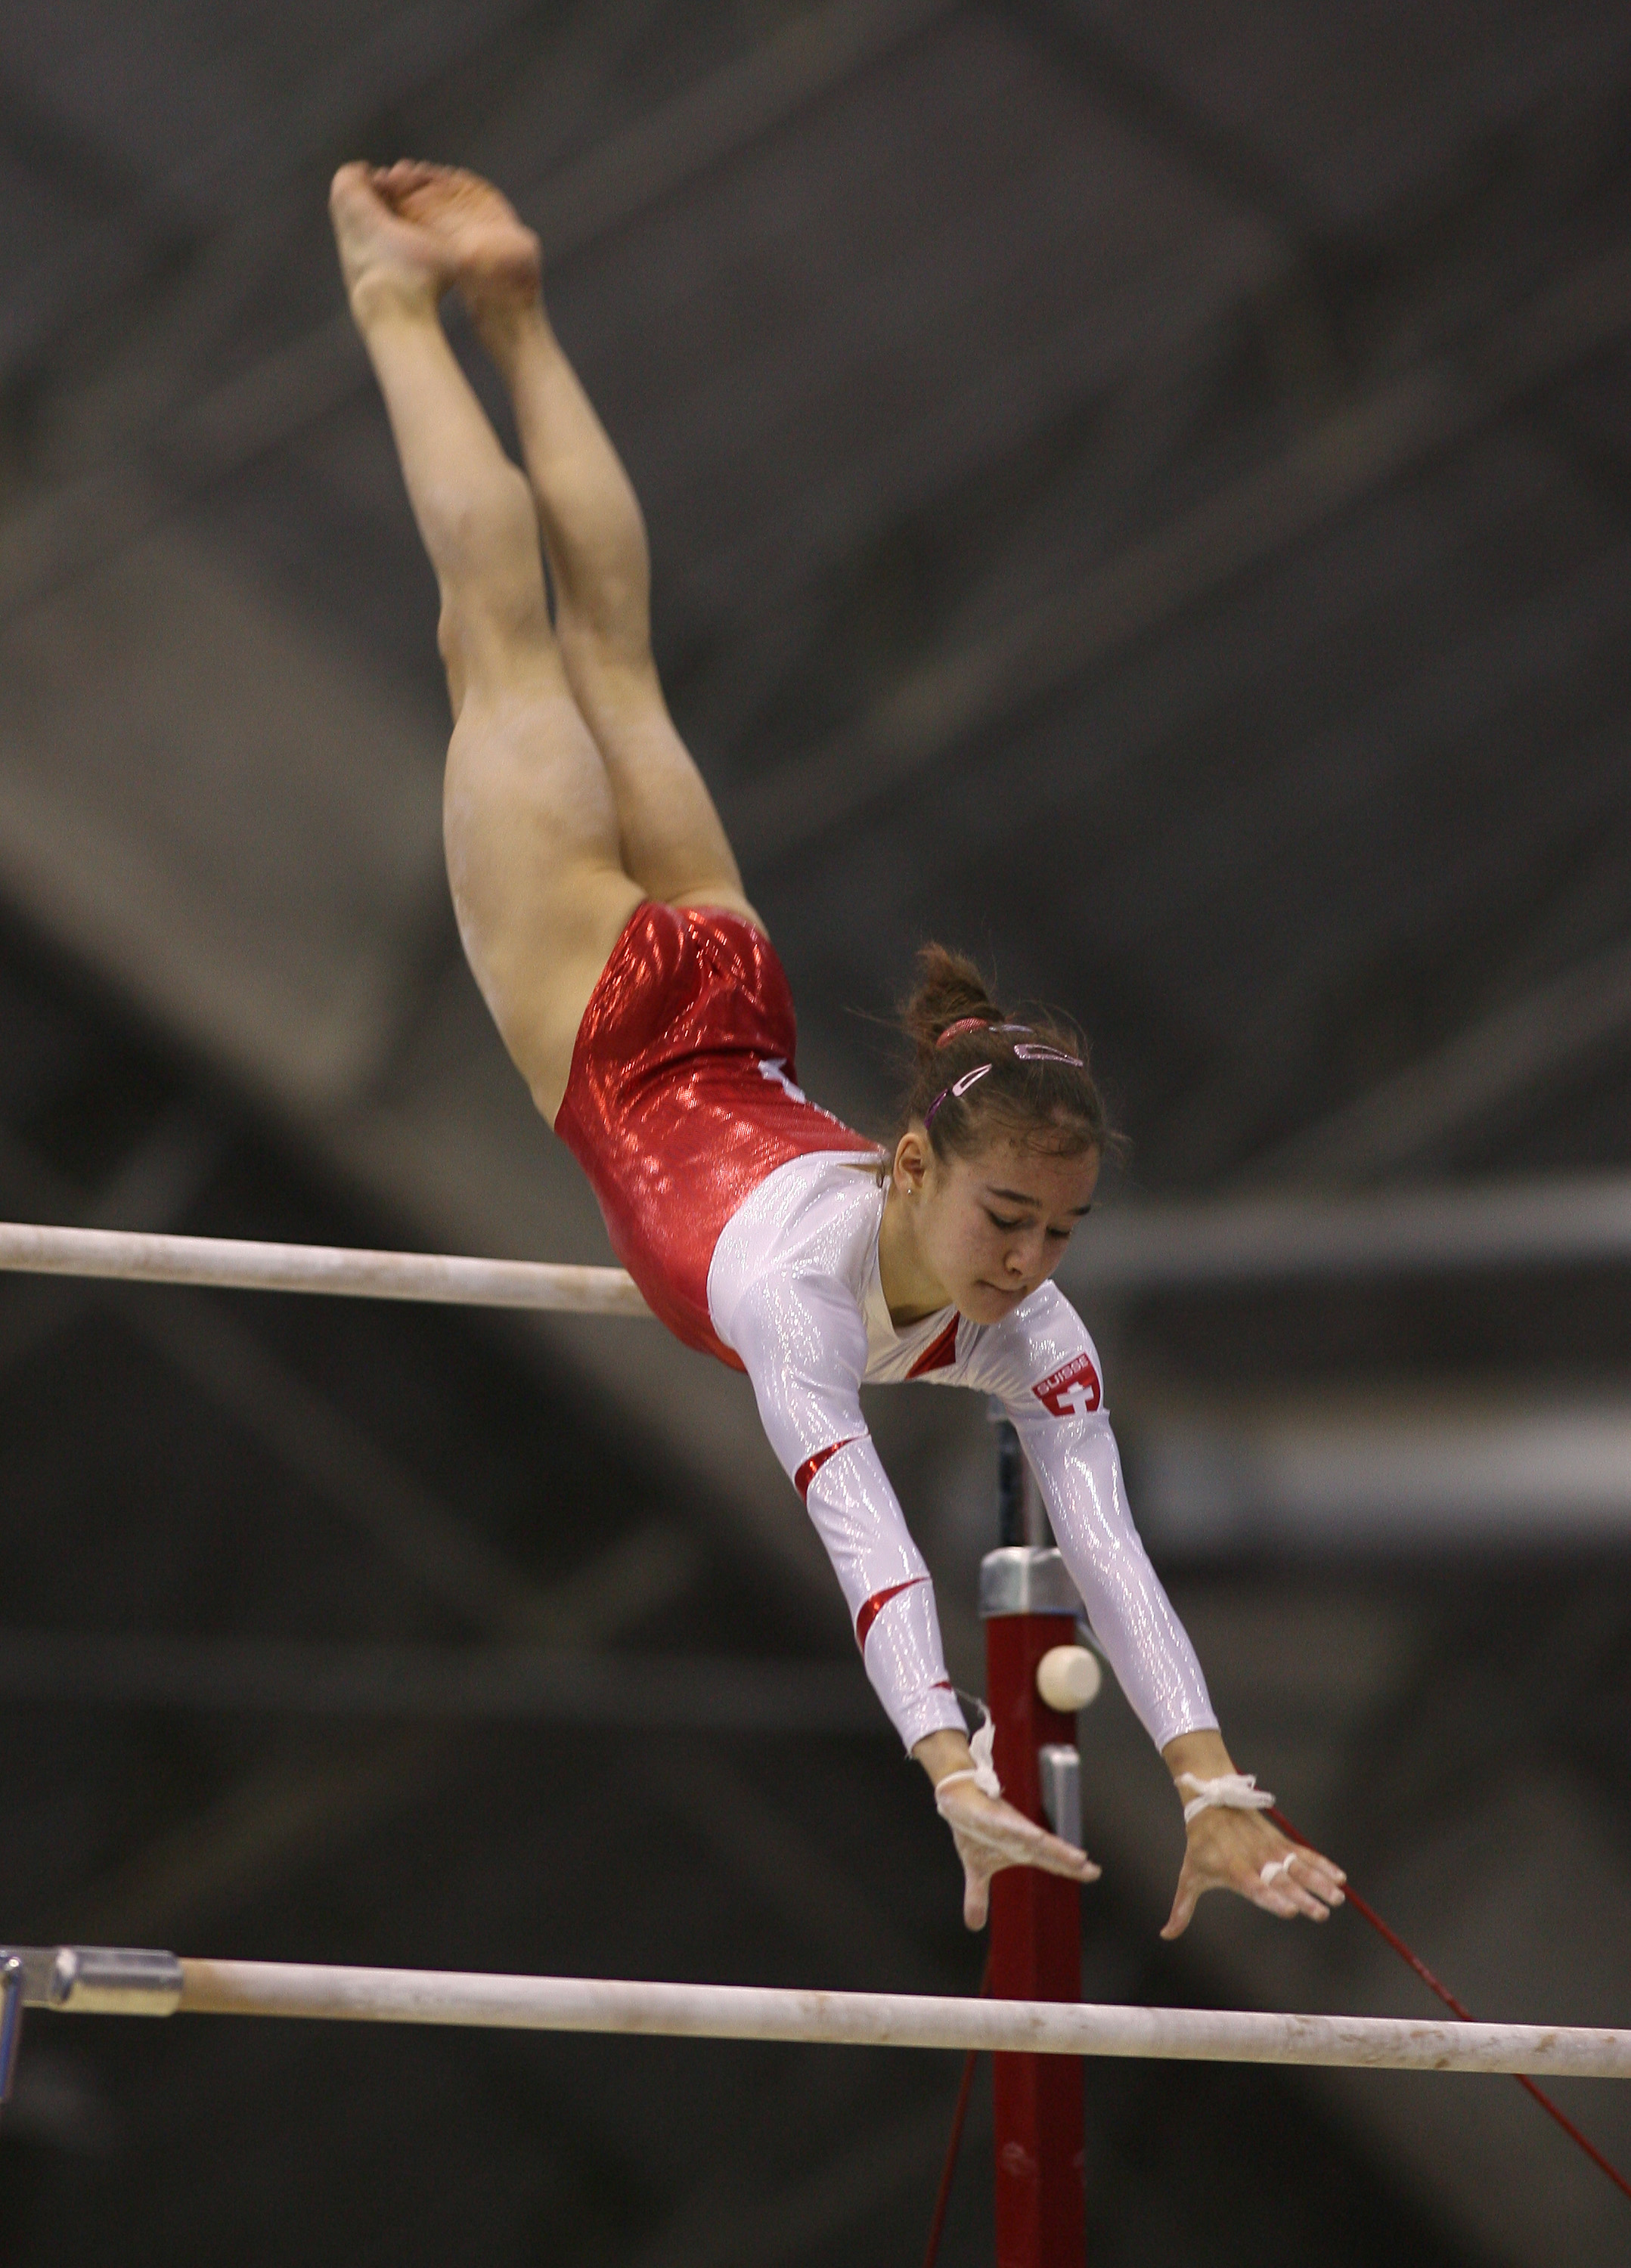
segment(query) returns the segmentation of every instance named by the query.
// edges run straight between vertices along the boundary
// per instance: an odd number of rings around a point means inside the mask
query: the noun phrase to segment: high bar
[[[21,1960],[25,2004],[90,2014],[162,2014],[192,2013],[813,2043],[1620,2079],[1631,2077],[1631,2030],[1133,2007],[192,1959],[111,1948],[0,1948],[0,1960]]]
[[[649,1317],[650,1312],[627,1272],[619,1269],[10,1223],[0,1223],[0,1270],[72,1277],[614,1315]]]

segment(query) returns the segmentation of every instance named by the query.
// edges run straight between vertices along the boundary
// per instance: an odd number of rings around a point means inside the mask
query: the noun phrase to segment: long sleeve
[[[1087,1608],[1089,1621],[1132,1705],[1158,1748],[1185,1732],[1217,1727],[1198,1658],[1143,1546],[1132,1518],[1117,1443],[1103,1408],[1102,1372],[1091,1340],[1069,1302],[1050,1285],[985,1337],[978,1360],[988,1389],[998,1394],[1014,1423],[1046,1503],[1057,1543]]]
[[[866,1425],[858,1395],[867,1357],[865,1322],[847,1287],[829,1278],[772,1271],[751,1285],[734,1305],[729,1320],[730,1342],[749,1372],[767,1438],[803,1499],[838,1574],[869,1679],[908,1750],[933,1730],[964,1727],[945,1668],[932,1583]]]

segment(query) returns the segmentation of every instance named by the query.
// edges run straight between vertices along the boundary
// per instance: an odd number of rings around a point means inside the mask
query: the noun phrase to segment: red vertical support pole
[[[1070,2057],[999,2054],[993,2057],[997,2268],[1081,2268],[1085,2258],[1084,2101],[1081,2062]],[[1007,1799],[1029,1816],[1045,1825],[1038,1756],[1048,1743],[1074,1748],[1076,1723],[1043,1703],[1037,1688],[1037,1665],[1052,1647],[1074,1643],[1079,1602],[1057,1551],[1019,1544],[987,1554],[981,1568],[980,1606],[986,1633],[988,1702],[995,1726],[994,1763]],[[1079,1886],[1030,1867],[1012,1867],[997,1875],[991,1887],[991,1988],[993,1997],[1076,2001],[1081,1991]]]

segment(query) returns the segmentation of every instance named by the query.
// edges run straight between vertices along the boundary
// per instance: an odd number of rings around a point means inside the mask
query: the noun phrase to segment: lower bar
[[[1222,2012],[682,1984],[202,1960],[105,1948],[0,1948],[0,1964],[14,1953],[24,1962],[26,2001],[69,2013],[128,2014],[198,2013],[937,2049],[1631,2079],[1631,2030],[1247,2012]]]

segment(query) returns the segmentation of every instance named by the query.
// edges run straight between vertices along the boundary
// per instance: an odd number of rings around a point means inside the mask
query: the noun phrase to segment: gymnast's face
[[[975,1323],[1000,1322],[1053,1273],[1078,1222],[1089,1209],[1102,1162],[1096,1152],[1061,1156],[1007,1138],[994,1140],[972,1156],[941,1159],[915,1128],[897,1145],[891,1196],[910,1221],[917,1291],[925,1313],[949,1303]]]

